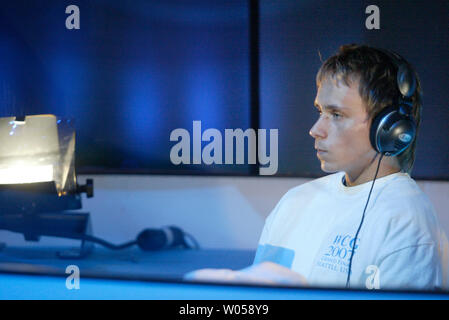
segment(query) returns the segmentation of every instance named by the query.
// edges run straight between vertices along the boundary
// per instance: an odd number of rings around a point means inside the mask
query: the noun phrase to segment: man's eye
[[[332,116],[336,119],[340,119],[341,118],[341,114],[337,113],[332,113]]]

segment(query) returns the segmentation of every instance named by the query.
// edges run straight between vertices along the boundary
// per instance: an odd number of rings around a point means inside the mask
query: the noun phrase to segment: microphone
[[[180,229],[173,226],[169,226],[161,229],[144,229],[137,237],[136,241],[139,248],[145,251],[151,251],[170,248],[181,246],[184,247],[188,247],[185,241],[184,236],[184,232]]]

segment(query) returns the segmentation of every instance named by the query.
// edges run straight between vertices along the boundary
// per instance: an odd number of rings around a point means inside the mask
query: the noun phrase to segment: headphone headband
[[[391,62],[394,64],[397,69],[397,82],[398,88],[403,98],[410,98],[414,93],[416,89],[416,79],[413,71],[409,63],[400,55],[394,51],[380,48],[376,49],[389,57]]]

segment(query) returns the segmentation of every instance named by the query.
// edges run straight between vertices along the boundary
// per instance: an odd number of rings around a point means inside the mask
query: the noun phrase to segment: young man
[[[381,153],[372,146],[379,140],[370,137],[374,118],[383,110],[398,103],[402,97],[397,79],[398,67],[397,61],[406,61],[392,53],[366,46],[348,45],[341,47],[338,53],[325,61],[317,74],[317,95],[314,103],[320,116],[309,133],[315,140],[315,148],[323,171],[331,174],[291,189],[281,200],[266,220],[254,263],[271,261],[290,269],[304,277],[308,285],[314,286],[388,289],[432,289],[447,288],[447,240],[439,225],[435,212],[428,198],[409,175],[413,166],[416,140],[408,141],[413,135],[401,136],[410,146],[394,156]],[[421,103],[421,91],[417,75],[413,70],[416,87],[408,99],[417,132],[420,123]]]
[[[378,289],[447,289],[448,245],[444,232],[440,229],[436,214],[431,203],[409,174],[413,166],[416,144],[416,133],[420,125],[421,102],[421,90],[418,77],[409,64],[391,52],[360,45],[347,45],[341,47],[338,53],[325,61],[317,74],[317,95],[314,104],[320,116],[309,132],[315,140],[315,148],[323,171],[331,174],[296,187],[287,192],[267,218],[260,240],[253,266],[239,271],[206,269],[189,274],[185,279],[245,282],[284,283],[314,286]]]

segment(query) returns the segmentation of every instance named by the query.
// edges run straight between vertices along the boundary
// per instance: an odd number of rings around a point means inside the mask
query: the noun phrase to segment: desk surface
[[[19,270],[26,273],[41,273],[55,275],[64,275],[67,265],[77,265],[84,276],[95,277],[106,277],[143,280],[156,279],[180,280],[188,272],[203,268],[226,268],[235,270],[244,268],[252,264],[255,252],[251,250],[194,250],[174,249],[151,252],[145,252],[136,247],[122,250],[111,250],[100,247],[96,247],[90,255],[82,259],[58,259],[56,253],[68,248],[52,247],[7,247],[0,251],[0,271],[13,272]]]
[[[246,285],[208,284],[181,282],[181,276],[187,272],[201,268],[220,268],[241,269],[252,263],[254,252],[249,250],[173,250],[154,252],[142,252],[136,248],[132,248],[120,251],[112,251],[97,247],[92,255],[82,260],[62,260],[55,258],[56,248],[44,248],[8,247],[0,251],[0,299],[153,299],[176,300],[219,300],[332,299],[449,299],[448,294],[388,292],[277,287],[265,287]],[[77,265],[80,270],[80,289],[67,290],[65,268],[69,265]]]

